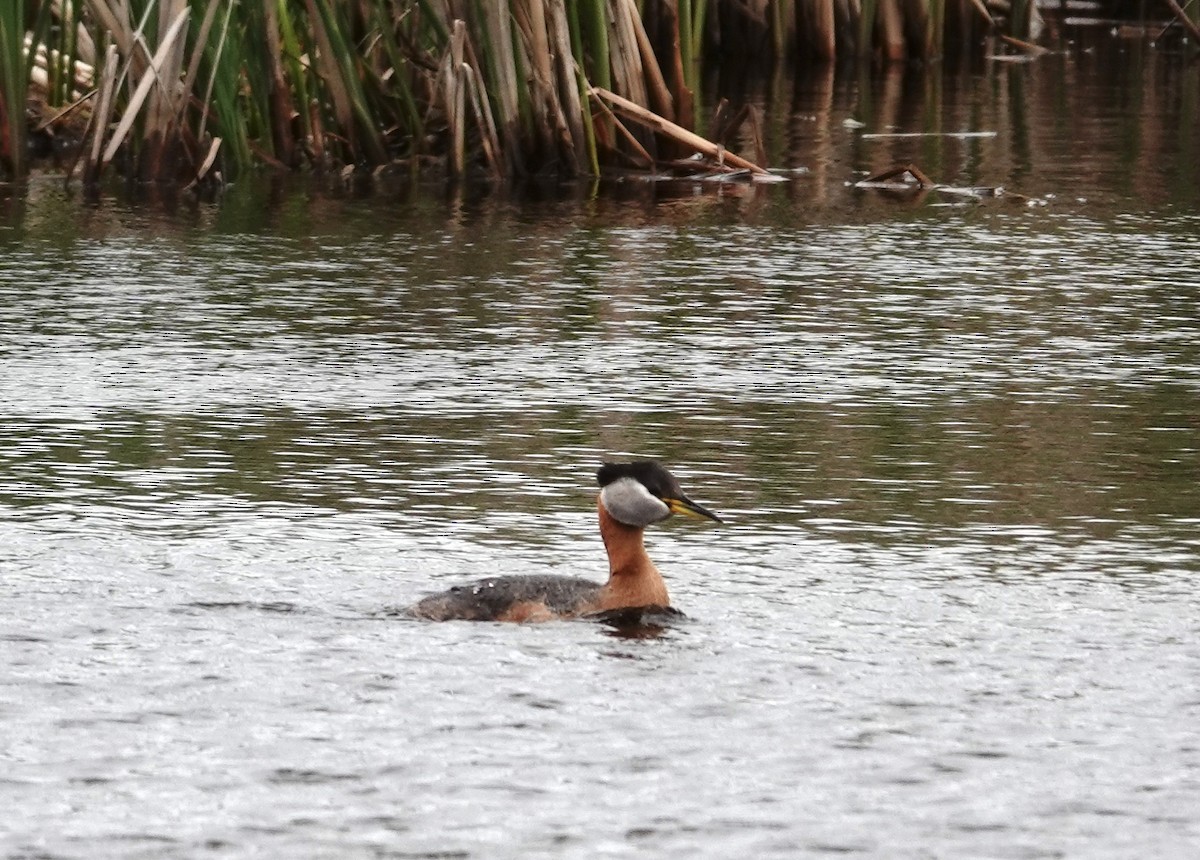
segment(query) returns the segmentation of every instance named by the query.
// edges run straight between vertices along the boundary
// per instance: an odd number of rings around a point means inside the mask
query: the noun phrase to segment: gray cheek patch
[[[619,521],[627,525],[640,527],[663,520],[670,515],[670,510],[666,504],[654,496],[637,480],[626,477],[613,482],[603,488],[600,496],[602,504],[611,515]]]

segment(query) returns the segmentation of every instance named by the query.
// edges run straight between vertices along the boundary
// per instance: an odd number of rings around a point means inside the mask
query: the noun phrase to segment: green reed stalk
[[[16,179],[24,176],[26,169],[26,128],[24,107],[29,84],[29,66],[24,49],[26,0],[9,0],[0,5],[0,178]]]
[[[65,90],[65,101],[73,101],[76,81],[76,72],[75,59],[80,56],[79,33],[79,23],[82,4],[81,0],[64,0],[63,7],[66,24],[63,28],[64,38],[64,43],[62,51],[64,63],[69,71],[69,83]],[[94,57],[89,61],[94,65],[96,61]]]
[[[423,20],[427,22],[435,32],[434,44],[443,48],[449,44],[451,36],[447,23],[443,20],[440,12],[432,6],[430,0],[418,0],[418,5],[423,14]]]
[[[1031,0],[1012,0],[1009,18],[1009,28],[1011,36],[1021,39],[1025,39],[1029,33],[1032,10],[1031,5]]]
[[[286,166],[291,167],[296,165],[296,142],[292,129],[292,118],[295,113],[292,91],[284,71],[285,59],[280,21],[281,10],[276,0],[267,0],[262,5],[263,16],[261,22],[264,32],[266,51],[262,56],[267,77],[267,95],[272,143],[276,157]]]
[[[300,40],[293,18],[288,12],[288,0],[278,0],[278,13],[279,35],[286,71],[286,81],[291,85],[297,110],[303,141],[313,141],[320,132],[320,127],[314,124],[314,119],[309,107],[313,97],[310,93],[319,91],[319,82],[312,79],[311,69],[304,66],[301,59],[305,52]]]
[[[693,4],[693,11],[691,27],[692,41],[692,55],[695,60],[700,60],[702,55],[706,17],[708,7],[710,0],[697,0]]]
[[[771,6],[770,17],[771,40],[776,64],[786,59],[787,45],[787,21],[794,21],[795,17],[792,0],[776,0]]]
[[[702,11],[708,0],[679,0],[676,14],[678,30],[679,60],[682,79],[681,83],[691,94],[688,100],[694,104],[694,97],[700,86],[699,61],[700,39],[695,29],[699,15],[699,26],[703,28]]]
[[[566,2],[566,9],[572,53],[575,63],[583,123],[585,131],[587,158],[592,175],[598,176],[600,172],[596,135],[592,117],[588,80],[584,72],[585,64],[582,37],[577,4],[573,2]]]
[[[209,109],[216,120],[223,142],[223,150],[227,160],[235,166],[245,166],[251,164],[254,158],[251,140],[256,136],[253,123],[256,113],[262,109],[254,100],[243,96],[242,69],[248,65],[242,58],[242,46],[250,41],[243,29],[244,22],[234,21],[235,3],[229,2],[216,44],[209,44],[205,50],[208,66],[208,78],[203,99],[206,110],[201,120],[199,136],[203,137],[207,126]],[[243,35],[242,39],[232,34],[240,31]]]
[[[216,12],[219,2],[213,2],[206,14],[205,21],[201,28],[202,41],[195,46],[192,66],[189,70],[188,80],[194,83],[198,78],[201,63],[206,54],[211,54],[210,66],[203,98],[201,99],[202,109],[199,130],[197,137],[203,143],[210,113],[208,106],[213,105],[213,96],[222,57],[227,44],[234,5],[231,0],[227,3],[219,36],[214,47],[210,45],[209,35],[211,31],[211,17]],[[190,85],[185,91],[191,93]],[[227,143],[226,149],[231,145]]]
[[[47,103],[51,105],[62,105],[69,101],[74,68],[73,53],[67,46],[70,31],[74,28],[67,26],[60,26],[50,33],[44,45],[47,80],[46,93]],[[70,3],[64,3],[64,13],[70,8]],[[32,50],[37,52],[37,46],[33,45]]]
[[[339,120],[344,134],[354,134],[361,139],[365,153],[373,164],[382,164],[386,159],[385,148],[363,90],[358,68],[358,50],[351,35],[344,5],[326,0],[309,0],[310,13],[314,19],[309,22],[316,32],[318,46],[329,55],[318,59],[323,62],[323,74],[339,108]]]
[[[585,67],[585,72],[592,83],[606,89],[612,89],[610,46],[608,37],[607,6],[605,0],[587,0],[580,4],[583,8],[580,15],[582,25],[581,38],[588,46],[587,54],[591,56],[593,61],[590,69]]]
[[[384,52],[392,71],[390,83],[394,97],[399,99],[402,107],[402,118],[407,129],[409,138],[413,143],[411,148],[414,153],[419,149],[419,144],[424,132],[424,123],[410,81],[411,64],[404,55],[396,38],[394,28],[382,8],[378,6],[374,10],[374,25]]]
[[[479,17],[486,24],[472,41],[475,45],[479,64],[483,67],[475,71],[484,75],[488,82],[488,89],[492,96],[492,106],[506,162],[511,173],[521,173],[526,160],[522,151],[522,143],[526,139],[522,92],[526,89],[517,83],[524,77],[520,73],[518,52],[512,37],[508,4],[491,1],[482,4],[484,8]]]
[[[680,52],[683,65],[686,71],[691,64],[695,56],[693,49],[692,24],[692,0],[678,0],[677,14],[678,20]]]
[[[929,19],[930,37],[929,42],[934,55],[940,56],[944,55],[946,22],[946,0],[929,0]]]
[[[857,49],[860,59],[870,58],[874,44],[873,34],[878,13],[878,0],[862,0],[858,21]]]
[[[568,2],[571,11],[573,48],[581,76],[585,79],[582,83],[582,110],[588,122],[589,136],[589,156],[593,164],[593,172],[598,174],[598,145],[600,140],[611,141],[614,133],[612,123],[603,116],[597,121],[592,120],[590,89],[589,83],[607,89],[612,89],[612,60],[609,43],[606,0],[582,0],[579,10],[574,8],[575,4]]]

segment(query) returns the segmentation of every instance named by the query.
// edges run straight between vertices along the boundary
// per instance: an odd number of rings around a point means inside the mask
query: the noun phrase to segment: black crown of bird
[[[426,597],[406,610],[410,616],[432,620],[540,621],[555,618],[570,618],[633,608],[668,608],[671,604],[664,579],[644,548],[643,529],[676,513],[721,522],[719,516],[687,497],[675,476],[656,460],[636,460],[629,462],[604,462],[597,472],[599,529],[608,555],[609,576],[605,584],[582,578],[551,575],[519,575],[491,577]]]

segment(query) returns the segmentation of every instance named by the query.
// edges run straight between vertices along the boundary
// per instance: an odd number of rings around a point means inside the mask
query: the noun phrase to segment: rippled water
[[[0,600],[0,714],[3,718],[0,843],[8,857],[534,857],[661,856],[1074,857],[1187,856],[1200,847],[1200,600],[1195,589],[1200,511],[1200,336],[1194,256],[1200,213],[1187,207],[1070,205],[884,208],[814,219],[788,189],[766,188],[724,203],[567,201],[471,207],[301,200],[246,229],[232,200],[207,223],[164,222],[135,210],[54,232],[63,209],[32,207],[21,242],[0,237]],[[431,625],[398,619],[394,610],[432,589],[498,571],[604,575],[591,476],[601,457],[634,453],[670,462],[693,497],[727,517],[727,526],[671,521],[655,529],[649,544],[688,620],[636,639],[595,623]]]

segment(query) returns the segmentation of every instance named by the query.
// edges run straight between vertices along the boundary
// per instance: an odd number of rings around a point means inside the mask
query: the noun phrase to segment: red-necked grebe
[[[677,513],[721,521],[715,514],[686,497],[676,478],[663,465],[647,459],[626,463],[604,463],[597,473],[599,527],[609,558],[609,579],[603,584],[580,578],[549,575],[520,575],[492,577],[427,597],[408,609],[410,616],[433,620],[539,621],[635,608],[670,607],[665,581],[643,547],[643,528]]]

